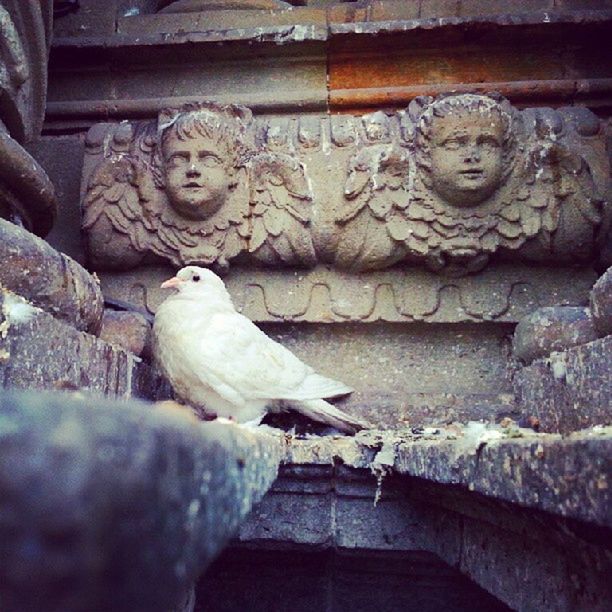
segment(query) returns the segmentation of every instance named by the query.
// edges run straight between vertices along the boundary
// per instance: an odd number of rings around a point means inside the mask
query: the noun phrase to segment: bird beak
[[[160,286],[160,288],[165,289],[176,289],[182,283],[181,279],[177,278],[178,277],[173,277],[163,282]]]

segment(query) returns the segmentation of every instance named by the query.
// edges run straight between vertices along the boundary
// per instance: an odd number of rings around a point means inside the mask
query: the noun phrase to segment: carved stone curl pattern
[[[524,259],[547,261],[583,260],[592,255],[595,233],[602,220],[603,205],[587,162],[558,134],[563,128],[561,117],[552,109],[518,111],[499,95],[460,94],[415,99],[409,106],[401,126],[412,135],[403,150],[394,145],[374,145],[361,150],[349,161],[344,204],[336,219],[340,232],[336,261],[340,266],[358,270],[386,267],[402,259],[424,261],[429,268],[452,274],[476,272],[487,264],[491,255],[498,252],[502,257]],[[400,186],[389,177],[387,159],[415,160],[402,162],[406,173]]]
[[[83,226],[87,236],[91,264],[97,269],[125,269],[167,261],[177,266],[195,263],[225,271],[230,263],[309,268],[322,263],[353,271],[419,265],[450,276],[477,272],[491,261],[532,261],[556,265],[592,261],[610,215],[603,202],[610,184],[605,138],[599,119],[588,110],[577,107],[517,110],[499,95],[456,94],[415,99],[405,112],[377,112],[362,117],[316,116],[254,118],[246,107],[203,102],[161,112],[156,122],[100,124],[89,130],[83,180]]]
[[[179,266],[197,263],[225,271],[232,259],[249,256],[267,264],[310,266],[316,261],[309,229],[312,195],[303,164],[289,155],[269,152],[255,145],[253,119],[250,110],[240,106],[198,103],[161,111],[156,124],[147,123],[133,124],[125,122],[111,130],[103,130],[101,136],[90,132],[88,146],[95,159],[102,157],[89,174],[83,201],[83,228],[87,233],[92,263],[99,268],[125,268],[162,259]]]

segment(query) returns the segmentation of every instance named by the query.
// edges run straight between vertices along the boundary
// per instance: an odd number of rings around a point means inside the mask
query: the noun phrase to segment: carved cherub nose
[[[197,167],[195,162],[191,162],[188,167],[186,174],[189,177],[195,177],[200,176],[200,172],[198,168]]]
[[[479,147],[476,145],[472,145],[467,148],[465,155],[465,161],[480,161],[481,155]]]

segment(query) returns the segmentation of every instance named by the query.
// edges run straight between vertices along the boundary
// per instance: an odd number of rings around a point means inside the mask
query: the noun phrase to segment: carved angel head
[[[506,100],[497,100],[490,96],[469,94],[439,97],[425,106],[417,120],[416,135],[417,161],[424,183],[446,202],[456,207],[467,208],[477,206],[490,198],[505,181],[511,172],[516,146],[512,108]]]
[[[158,123],[158,140],[157,163],[160,172],[162,185],[165,189],[171,206],[182,216],[190,219],[199,220],[210,218],[220,210],[237,181],[237,169],[245,164],[245,158],[248,150],[246,134],[251,115],[247,109],[231,105],[223,106],[210,103],[188,105],[178,110],[161,111]]]

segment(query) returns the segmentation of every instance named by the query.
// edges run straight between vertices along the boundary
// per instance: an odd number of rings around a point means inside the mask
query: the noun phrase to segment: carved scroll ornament
[[[88,237],[91,264],[99,268],[126,269],[163,260],[178,266],[194,263],[227,270],[230,261],[259,263],[270,266],[312,267],[320,262],[355,271],[418,264],[450,275],[480,271],[493,256],[501,261],[524,260],[562,264],[587,260],[594,255],[597,231],[603,226],[607,170],[600,121],[586,109],[515,109],[501,96],[464,94],[415,99],[404,113],[386,114],[380,111],[364,117],[254,119],[246,107],[200,103],[162,112],[156,122],[94,126],[89,135],[85,168],[83,225]]]

